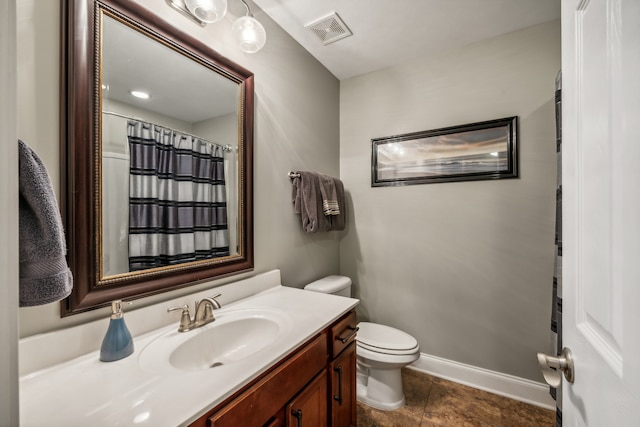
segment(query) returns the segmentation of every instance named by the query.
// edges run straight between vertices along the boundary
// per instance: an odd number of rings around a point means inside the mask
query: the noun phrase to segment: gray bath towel
[[[64,233],[59,209],[49,176],[44,165],[37,155],[23,142],[19,140],[19,259],[20,263],[19,302],[20,307],[43,305],[66,298],[71,292],[73,284],[72,275],[65,258],[66,248]]]
[[[323,231],[343,230],[345,226],[344,188],[342,182],[336,178],[332,178],[335,191],[335,198],[336,203],[335,208],[340,213],[336,214],[325,215],[323,207],[323,196],[321,188],[321,178],[326,176],[314,172],[304,171],[299,171],[297,176],[293,178],[292,187],[292,199],[294,206],[294,212],[301,215],[302,226],[304,230],[309,233],[313,233]]]
[[[320,191],[318,174],[313,172],[302,171],[298,172],[299,177],[294,177],[292,182],[293,190],[292,196],[294,205],[294,212],[299,213],[301,216],[303,230],[309,233],[315,233],[321,231],[328,231],[330,228],[330,222],[323,213],[322,202]]]

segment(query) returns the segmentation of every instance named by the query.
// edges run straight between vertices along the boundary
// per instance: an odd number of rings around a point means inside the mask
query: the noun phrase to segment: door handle
[[[561,383],[561,377],[558,371],[563,373],[565,378],[569,383],[573,383],[575,374],[574,369],[574,362],[572,354],[569,348],[566,347],[562,349],[561,354],[556,357],[541,353],[537,353],[538,363],[542,371],[545,381],[552,387],[557,388]]]

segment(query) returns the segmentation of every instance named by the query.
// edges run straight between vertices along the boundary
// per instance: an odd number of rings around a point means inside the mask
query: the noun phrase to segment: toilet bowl
[[[405,402],[402,384],[401,369],[414,362],[420,357],[419,346],[415,338],[405,332],[389,326],[368,322],[359,322],[358,327],[358,332],[356,336],[356,345],[357,399],[364,404],[383,410],[393,410],[402,407]],[[304,289],[316,292],[328,293],[343,296],[351,296],[351,279],[344,276],[329,276],[306,285]]]
[[[357,399],[363,403],[382,410],[393,410],[402,407],[405,401],[402,385],[401,369],[417,360],[420,356],[418,344],[414,337],[400,330],[384,325],[367,322],[360,322],[356,342],[357,384]]]

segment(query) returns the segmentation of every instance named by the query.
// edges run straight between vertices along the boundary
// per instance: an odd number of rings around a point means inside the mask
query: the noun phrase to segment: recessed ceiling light
[[[130,94],[135,97],[142,99],[146,99],[150,98],[150,95],[147,93],[142,91],[138,91],[134,90],[135,91],[131,91]]]

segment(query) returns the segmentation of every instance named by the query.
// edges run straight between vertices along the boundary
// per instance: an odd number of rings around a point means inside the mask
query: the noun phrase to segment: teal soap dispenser
[[[112,312],[109,325],[105,336],[103,340],[100,352],[100,360],[104,362],[109,362],[122,359],[132,354],[134,350],[133,339],[125,323],[122,309],[123,303],[120,299],[112,302]]]

